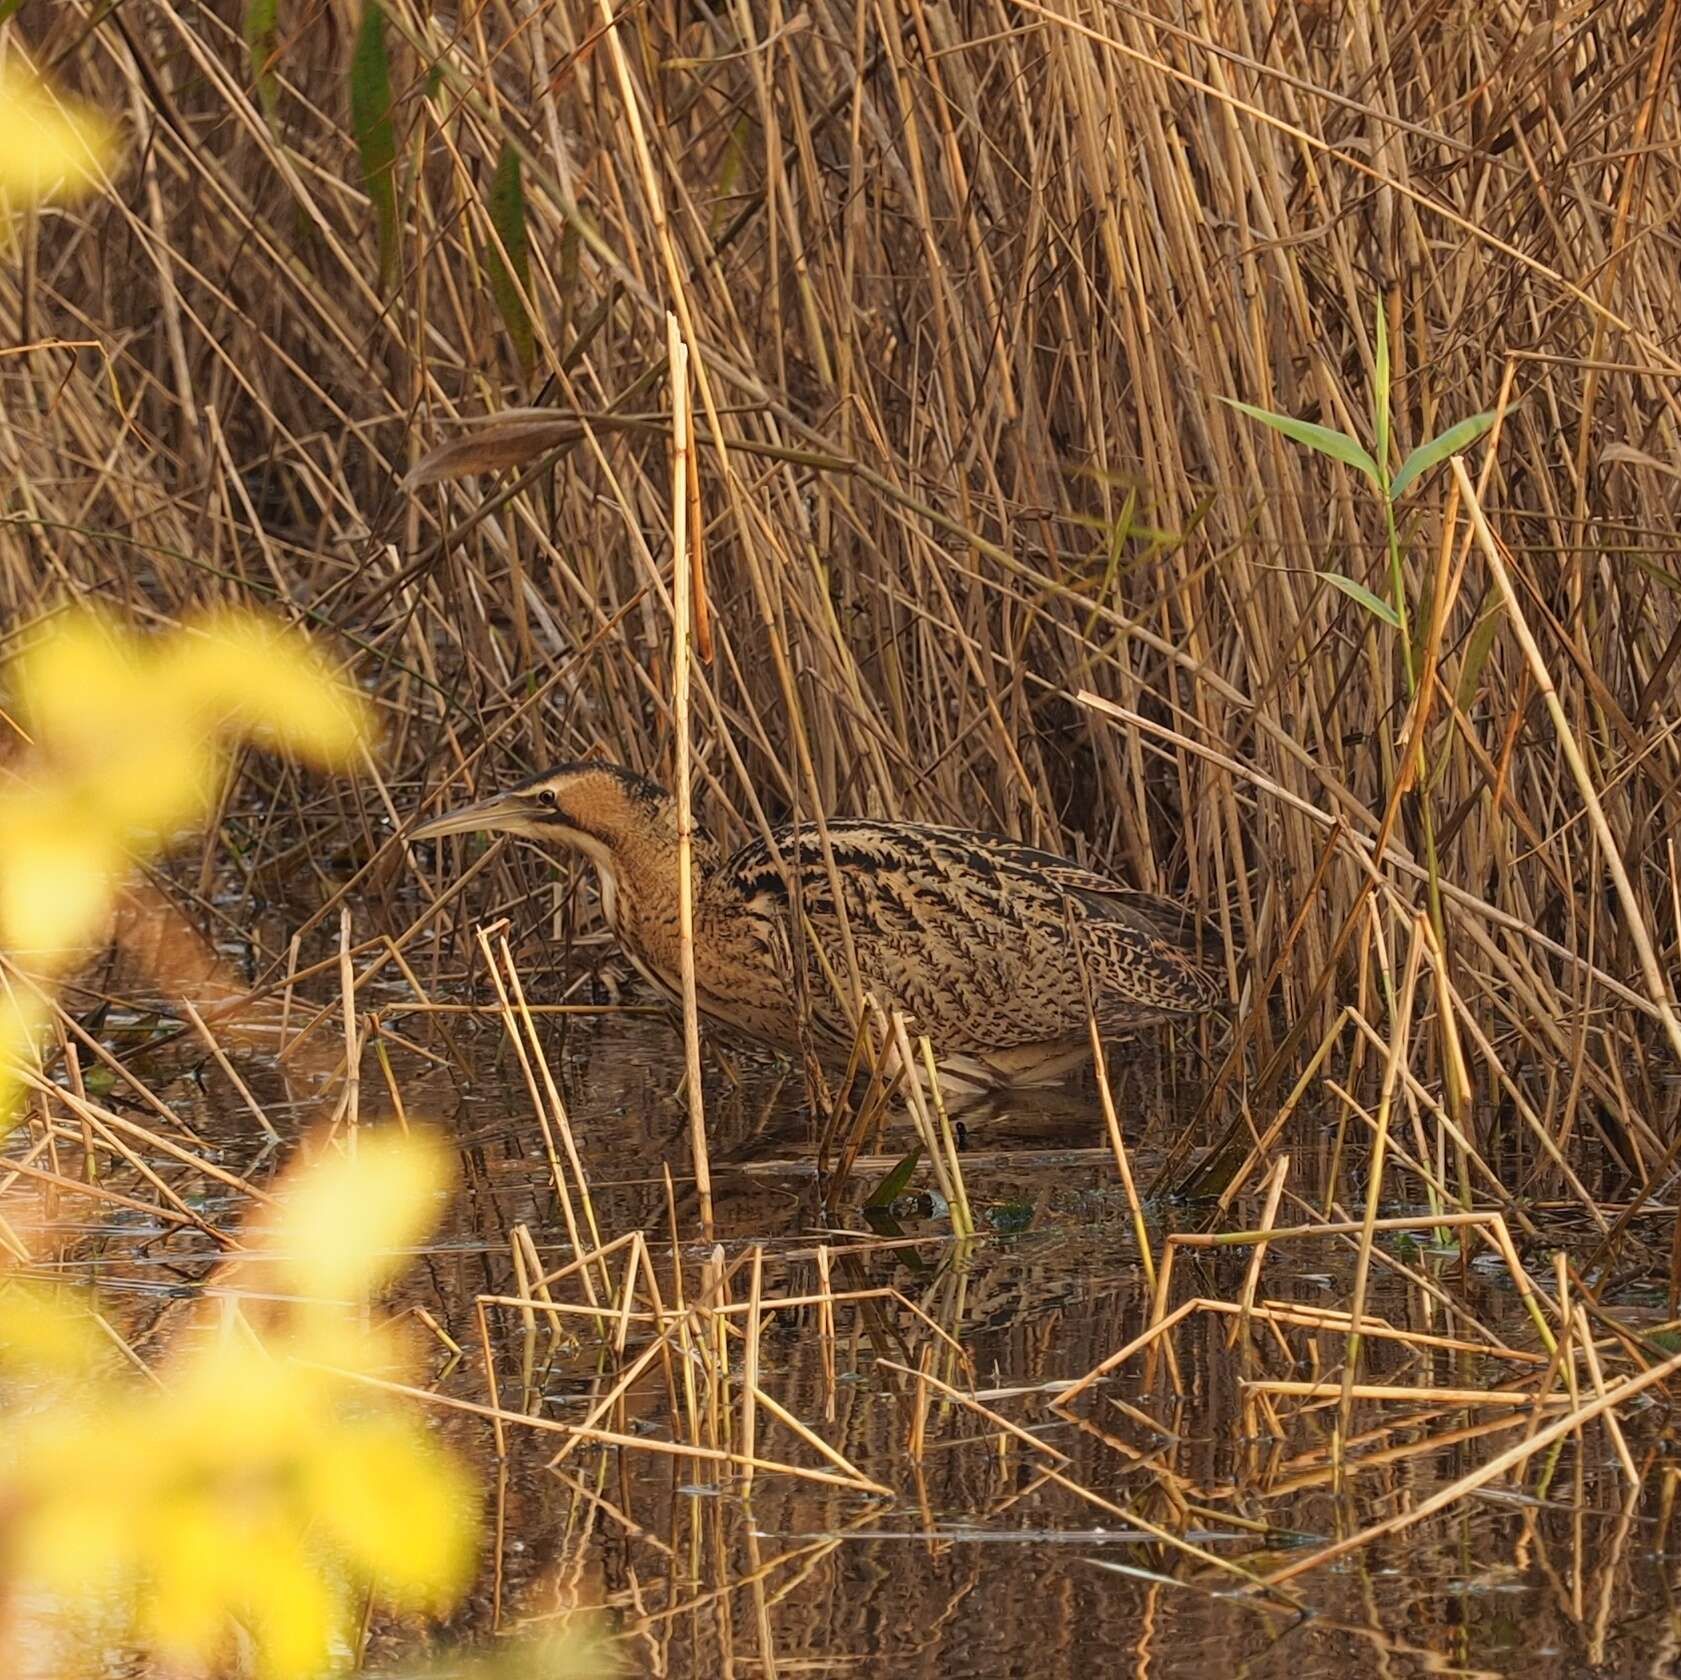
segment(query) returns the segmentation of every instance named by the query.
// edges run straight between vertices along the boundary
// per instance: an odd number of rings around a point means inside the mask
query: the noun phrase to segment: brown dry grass
[[[44,216],[0,284],[10,339],[0,445],[14,488],[0,540],[0,603],[15,635],[52,599],[94,593],[155,619],[228,594],[271,602],[336,635],[391,725],[385,775],[399,814],[441,780],[488,783],[593,747],[671,777],[667,306],[694,345],[707,594],[717,645],[695,693],[700,772],[727,827],[797,807],[930,815],[1019,831],[1219,908],[1251,960],[1232,980],[1263,1063],[1282,1020],[1317,1038],[1345,1001],[1378,1015],[1419,890],[1419,803],[1392,805],[1406,692],[1390,638],[1315,574],[1337,568],[1382,589],[1381,513],[1354,475],[1291,449],[1215,401],[1226,394],[1364,431],[1379,296],[1394,341],[1397,449],[1508,396],[1483,497],[1662,963],[1674,965],[1679,752],[1673,739],[1677,374],[1674,328],[1672,8],[1595,8],[1570,32],[1516,9],[1430,9],[1406,20],[1226,9],[1200,25],[1114,5],[1071,16],[1017,0],[955,12],[634,8],[610,35],[592,10],[478,8],[460,31],[408,4],[392,7],[402,272],[383,299],[348,111],[349,5],[284,11],[275,125],[264,123],[234,7],[56,8],[36,51],[131,127],[120,188],[90,210]],[[1506,1065],[1545,1069],[1504,1102],[1565,1147],[1646,1183],[1665,1154],[1674,1100],[1647,1053],[1661,1042],[1629,927],[1519,645],[1502,630],[1484,661],[1466,652],[1499,600],[1462,517],[1444,530],[1445,470],[1428,483],[1406,534],[1413,610],[1450,578],[1425,733],[1461,1036],[1476,1091],[1495,1097]],[[475,485],[405,492],[403,474],[460,421],[532,399],[578,419],[571,440],[511,497]],[[539,365],[524,382],[486,281],[488,172],[504,141],[524,156]],[[246,856],[289,855],[305,793],[275,784]],[[383,845],[337,791],[304,814],[310,844]],[[1375,883],[1377,920],[1348,919]]]
[[[1289,1186],[1290,1218],[1358,1248],[1351,1310],[1322,1328],[1346,1441],[1357,1378],[1380,1195],[1443,1209],[1440,1228],[1534,1236],[1545,1199],[1639,1272],[1677,1274],[1662,1247],[1632,1247],[1641,1207],[1672,1200],[1678,1093],[1668,981],[1681,939],[1677,685],[1681,436],[1674,0],[1545,13],[1519,6],[1133,8],[977,0],[956,6],[626,7],[487,5],[437,17],[407,0],[389,6],[399,148],[400,272],[385,296],[348,116],[349,0],[282,7],[275,121],[265,121],[232,5],[76,3],[24,17],[36,53],[130,126],[129,165],[113,194],[39,219],[0,278],[0,453],[11,487],[0,525],[0,606],[10,647],[51,603],[93,594],[156,622],[224,597],[264,601],[331,635],[387,721],[386,751],[360,791],[245,762],[198,859],[178,859],[168,890],[205,927],[255,939],[252,975],[280,984],[294,1036],[358,1031],[332,979],[395,973],[456,893],[404,910],[393,817],[594,749],[673,778],[670,310],[691,357],[704,569],[690,575],[713,655],[694,669],[695,783],[721,832],[794,811],[901,813],[998,828],[1099,859],[1139,884],[1199,899],[1230,928],[1234,1023],[1198,1029],[1216,1077],[1165,1183],[1281,1196],[1293,1119],[1329,1098],[1338,1135],[1321,1183]],[[1405,577],[1426,676],[1413,706],[1393,637],[1318,574],[1338,570],[1385,592],[1383,513],[1356,475],[1292,448],[1217,401],[1228,395],[1365,434],[1380,304],[1394,357],[1396,456],[1473,410],[1501,410],[1466,479],[1439,468],[1408,504]],[[524,158],[537,367],[524,377],[487,282],[489,178],[504,144]],[[550,451],[515,474],[407,488],[413,465],[472,419],[535,403],[556,413]],[[1542,1351],[1527,1450],[1556,1438],[1539,1409],[1599,1375],[1593,1330],[1561,1278],[1532,1308]],[[554,909],[524,861],[499,854],[488,895],[528,931]],[[266,896],[302,905],[290,954],[247,915]],[[1438,854],[1445,949],[1427,921],[1426,811]],[[1659,1353],[1636,1345],[1612,1384],[1648,1382]],[[642,1301],[663,1343],[694,1324]],[[363,937],[339,948],[341,902]]]
[[[1381,512],[1353,474],[1297,452],[1215,401],[1227,394],[1363,431],[1379,296],[1394,342],[1397,449],[1508,396],[1483,498],[1662,963],[1675,960],[1675,747],[1677,360],[1674,349],[1672,8],[1600,8],[1559,29],[1516,9],[1432,9],[1393,23],[1318,9],[1176,21],[1117,5],[1069,17],[1019,0],[952,10],[632,9],[611,36],[591,10],[479,8],[459,31],[407,4],[391,8],[402,224],[400,278],[382,299],[348,111],[349,5],[285,11],[275,125],[264,123],[232,7],[57,8],[36,48],[132,129],[121,187],[91,210],[43,217],[1,283],[10,336],[0,448],[15,486],[0,541],[0,602],[16,634],[51,599],[93,592],[155,619],[216,596],[256,597],[336,634],[391,725],[384,774],[399,814],[442,780],[486,784],[593,747],[671,777],[667,306],[694,346],[706,580],[717,651],[697,682],[698,775],[728,828],[797,807],[955,817],[1095,854],[1135,879],[1216,905],[1251,958],[1232,978],[1262,1064],[1285,1020],[1316,1040],[1346,1002],[1380,1016],[1419,888],[1419,802],[1396,801],[1405,692],[1391,639],[1315,573],[1337,568],[1382,589]],[[1406,530],[1413,611],[1449,578],[1424,735],[1447,900],[1447,960],[1472,1086],[1491,1099],[1519,1066],[1482,1143],[1549,1137],[1644,1184],[1663,1160],[1674,1106],[1634,940],[1521,649],[1504,628],[1479,660],[1475,629],[1500,601],[1437,472]],[[579,422],[550,464],[504,496],[488,481],[406,493],[404,473],[467,419],[534,399]],[[524,155],[539,365],[524,381],[486,280],[488,173],[504,141]],[[306,801],[310,845],[385,845],[338,791]],[[306,794],[269,786],[246,856],[290,855]],[[1376,920],[1350,915],[1375,885]]]

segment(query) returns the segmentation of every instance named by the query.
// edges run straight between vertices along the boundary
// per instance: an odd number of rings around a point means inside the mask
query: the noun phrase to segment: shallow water
[[[1271,1415],[1245,1402],[1245,1377],[1320,1377],[1340,1358],[1341,1336],[1255,1334],[1233,1349],[1228,1319],[1194,1315],[1177,1328],[1170,1358],[1133,1359],[1082,1399],[1078,1424],[1049,1409],[1046,1388],[1081,1376],[1141,1330],[1151,1295],[1094,1098],[1043,1097],[970,1122],[965,1174],[983,1232],[966,1246],[916,1204],[874,1229],[857,1210],[864,1188],[910,1145],[909,1128],[891,1125],[853,1195],[827,1215],[810,1164],[817,1130],[799,1077],[749,1061],[706,1074],[719,1238],[727,1264],[762,1244],[764,1299],[816,1289],[818,1245],[828,1245],[836,1290],[892,1287],[962,1346],[968,1368],[902,1304],[837,1305],[831,1343],[813,1306],[772,1316],[759,1342],[760,1387],[892,1498],[761,1471],[748,1491],[737,1470],[630,1446],[582,1445],[553,1467],[563,1436],[510,1423],[502,1464],[488,1423],[442,1411],[438,1428],[480,1464],[495,1518],[478,1587],[446,1631],[380,1625],[370,1655],[379,1662],[594,1605],[619,1633],[630,1672],[675,1676],[974,1676],[1333,1677],[1443,1673],[1652,1676],[1677,1673],[1681,1563],[1663,1505],[1679,1469],[1661,1405],[1632,1413],[1627,1431],[1646,1494],[1628,1506],[1610,1440],[1598,1430],[1446,1510],[1293,1582],[1298,1612],[1261,1605],[1216,1559],[1260,1571],[1417,1504],[1520,1438],[1528,1412],[1424,1412],[1392,1401],[1360,1404],[1354,1467],[1339,1489],[1329,1461],[1335,1406],[1275,1398]],[[530,1096],[496,1020],[448,1017],[448,1044],[422,1018],[390,1014],[391,1026],[444,1060],[390,1050],[406,1112],[452,1128],[463,1167],[446,1226],[399,1290],[475,1355],[452,1365],[434,1344],[430,1370],[440,1394],[482,1403],[490,1397],[477,1349],[475,1298],[517,1291],[509,1234],[524,1223],[546,1268],[571,1258]],[[544,1018],[542,1037],[583,1157],[603,1239],[644,1231],[662,1287],[675,1288],[663,1167],[673,1172],[678,1231],[694,1234],[679,1037],[662,1015]],[[208,1278],[215,1250],[200,1234],[68,1203],[53,1210],[67,1274],[98,1277],[128,1333],[155,1345]],[[488,1310],[500,1404],[552,1422],[577,1422],[615,1379],[587,1322],[529,1332],[519,1310]],[[1139,1182],[1146,1184],[1195,1103],[1190,1076],[1143,1060],[1118,1070],[1118,1099]],[[159,1085],[226,1165],[260,1178],[275,1163],[213,1065]],[[1535,1345],[1508,1278],[1426,1246],[1386,1250],[1451,1291],[1515,1348]],[[1350,1253],[1324,1240],[1274,1248],[1256,1298],[1347,1308]],[[1497,1358],[1373,1343],[1364,1380],[1484,1387],[1515,1373]],[[253,1054],[246,1077],[282,1133],[318,1116],[330,1084],[296,1069],[289,1085]],[[644,1443],[681,1435],[658,1361],[604,1425]],[[1182,1254],[1169,1301],[1240,1293],[1248,1251]],[[1451,1336],[1456,1328],[1416,1287],[1380,1269],[1369,1309],[1399,1327]],[[917,1366],[969,1392],[1059,1456],[1036,1450],[894,1369]],[[762,1457],[822,1469],[817,1452],[761,1410],[756,1444]],[[176,1174],[171,1185],[211,1223],[238,1222],[237,1197]],[[362,1120],[390,1111],[371,1057],[362,1070]],[[684,1241],[684,1285],[693,1299],[709,1249]],[[1152,1207],[1152,1243],[1192,1209]],[[1162,1545],[1140,1523],[1171,1530],[1202,1556]],[[1311,1134],[1291,1183],[1315,1183]]]

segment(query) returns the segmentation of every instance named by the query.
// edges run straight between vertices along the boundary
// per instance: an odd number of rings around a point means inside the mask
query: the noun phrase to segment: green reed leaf
[[[367,0],[353,49],[350,72],[351,127],[358,148],[364,185],[374,211],[377,229],[381,290],[388,290],[397,270],[399,240],[396,192],[396,153],[390,68],[385,39],[384,12],[378,0]]]
[[[275,121],[278,104],[278,80],[275,68],[279,52],[278,0],[247,0],[243,16],[243,33],[251,67],[252,79],[265,115],[271,124]]]
[[[1423,473],[1453,455],[1461,452],[1489,429],[1495,418],[1494,412],[1483,412],[1460,422],[1413,450],[1396,474],[1390,486],[1391,500],[1399,499],[1409,485]]]
[[[522,373],[529,374],[535,359],[535,335],[525,299],[529,296],[530,272],[526,211],[519,156],[508,142],[503,143],[490,188],[488,203],[489,217],[501,247],[493,240],[486,253],[491,292],[514,345]]]
[[[1385,301],[1380,292],[1377,301],[1375,316],[1375,356],[1373,402],[1373,431],[1375,446],[1375,461],[1381,474],[1387,471],[1389,450],[1391,381],[1391,367]]]
[[[1464,654],[1455,695],[1456,704],[1461,711],[1467,711],[1477,691],[1483,669],[1489,656],[1503,617],[1501,605],[1497,602],[1485,610],[1474,626]]]
[[[1280,414],[1231,398],[1221,398],[1227,404],[1296,442],[1356,468],[1381,489],[1382,478],[1371,456],[1359,442],[1346,434],[1324,426]]]
[[[1344,575],[1327,571],[1321,571],[1317,574],[1325,581],[1362,606],[1370,613],[1391,627],[1398,629],[1400,625],[1400,618],[1395,608],[1358,582]]]
[[[923,1154],[920,1143],[898,1162],[883,1178],[868,1198],[866,1207],[877,1209],[888,1208],[905,1190]]]

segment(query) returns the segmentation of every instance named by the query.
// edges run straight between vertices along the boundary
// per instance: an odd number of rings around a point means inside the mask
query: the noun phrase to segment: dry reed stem
[[[1562,1417],[1411,1507],[1286,1565],[1267,1576],[1269,1584],[1279,1584],[1361,1548],[1386,1535],[1415,1524],[1528,1461],[1536,1452],[1681,1371],[1681,1353],[1648,1370],[1617,1384],[1593,1400],[1574,1407]]]
[[[1237,1338],[1246,1330],[1246,1321],[1253,1304],[1268,1246],[1264,1237],[1256,1243],[1247,1268],[1239,1297],[1240,1315],[1228,1341],[1228,1346],[1235,1346]],[[1260,1227],[1263,1233],[1273,1226],[1289,1172],[1290,1157],[1285,1153],[1277,1159],[1268,1179]]]
[[[1423,955],[1427,922],[1422,914],[1414,918],[1413,935],[1395,1017],[1396,1023],[1384,1072],[1368,1174],[1366,1201],[1351,1291],[1350,1326],[1344,1356],[1342,1396],[1338,1432],[1345,1439],[1350,1426],[1353,1391],[1359,1367],[1361,1325],[1364,1319],[1371,1265],[1374,1230],[1382,1194],[1388,1132],[1400,1071],[1406,1060],[1415,993]]]
[[[1627,931],[1637,952],[1651,1002],[1665,1030],[1676,1058],[1681,1061],[1681,1018],[1677,1017],[1674,1001],[1645,926],[1643,908],[1634,889],[1591,776],[1541,652],[1531,632],[1483,510],[1461,460],[1456,457],[1450,463],[1461,493],[1467,504],[1476,538],[1502,597],[1508,617],[1550,715],[1568,766],[1585,806],[1625,916]]]
[[[691,508],[688,474],[693,460],[689,440],[689,353],[675,316],[667,316],[672,401],[673,611],[672,654],[678,842],[679,959],[685,1056],[685,1085],[690,1122],[691,1151],[704,1240],[713,1236],[712,1189],[705,1123],[695,965],[689,699],[691,662],[690,596],[694,569],[688,524]],[[616,57],[622,65],[616,31],[609,31]]]
[[[1223,1558],[1144,1518],[1135,1510],[1118,1505],[1054,1467],[1067,1461],[1065,1455],[962,1392],[925,1372],[917,1372],[883,1359],[876,1363],[926,1383],[958,1405],[980,1417],[1001,1434],[1022,1442],[1054,1462],[1043,1470],[1045,1477],[1089,1504],[1134,1525],[1177,1552],[1219,1572],[1237,1577],[1251,1587],[1270,1585],[1234,1561]]]
[[[917,1074],[917,1059],[912,1049],[903,1012],[894,1008],[884,1019],[884,1051],[895,1059],[905,1101],[940,1192],[955,1222],[962,1217],[960,1209],[967,1207],[966,1197],[958,1188],[962,1170],[954,1149],[948,1152],[944,1139],[928,1111],[928,1102]],[[970,1233],[959,1231],[959,1237]]]
[[[280,1135],[222,1048],[189,998],[183,998],[181,1007],[220,1069],[234,1086],[265,1134],[273,1141],[279,1141]]]
[[[517,1425],[546,1434],[560,1434],[593,1444],[646,1451],[662,1456],[673,1456],[706,1463],[728,1464],[766,1474],[783,1474],[828,1486],[843,1487],[875,1496],[892,1496],[892,1490],[868,1479],[760,1458],[749,1461],[738,1453],[693,1442],[663,1440],[656,1437],[626,1435],[502,1409],[499,1404],[468,1401],[338,1366],[312,1364],[311,1367],[374,1389],[447,1410],[488,1419],[497,1433],[499,1458],[505,1456],[505,1425]]]
[[[1397,1401],[1433,1407],[1513,1406],[1527,1408],[1577,1403],[1569,1394],[1536,1393],[1472,1388],[1459,1389],[1425,1385],[1416,1386],[1367,1383],[1347,1384],[1341,1380],[1317,1382],[1285,1379],[1241,1379],[1243,1388],[1250,1391],[1337,1402],[1341,1407],[1349,1399]]]
[[[575,1183],[589,1234],[589,1246],[599,1254],[603,1246],[588,1180],[565,1105],[540,1043],[520,975],[505,935],[498,935],[498,950],[529,1050],[518,1052],[542,1132],[550,1172],[574,1254],[582,1254],[585,1248],[573,1203],[570,1185]],[[528,1077],[533,1064],[541,1075],[546,1107]],[[506,1009],[507,995],[496,980],[506,1030],[514,1030]],[[597,1296],[587,1267],[582,1274],[586,1293],[593,1304]],[[555,1152],[554,1134],[558,1131],[571,1181]],[[611,1291],[604,1264],[600,1276],[604,1291]],[[489,956],[487,943],[480,946]]]
[[[357,1027],[355,1001],[356,994],[351,959],[351,914],[347,905],[340,911],[339,938],[339,977],[343,1017],[344,1049],[344,1085],[338,1110],[334,1114],[331,1130],[343,1119],[349,1128],[349,1148],[354,1154],[360,1119],[360,1058],[362,1043]]]
[[[751,1490],[752,1480],[751,1462],[757,1443],[757,1406],[759,1398],[759,1351],[763,1306],[763,1246],[755,1242],[751,1252],[749,1287],[743,1344],[739,1428],[740,1449],[748,1464],[743,1476],[744,1493]]]
[[[928,1036],[919,1034],[917,1047],[927,1082],[927,1095],[933,1106],[936,1135],[947,1178],[957,1198],[953,1204],[952,1222],[954,1233],[960,1238],[973,1235],[975,1226],[966,1186],[964,1169],[953,1126],[944,1101],[932,1044]]]

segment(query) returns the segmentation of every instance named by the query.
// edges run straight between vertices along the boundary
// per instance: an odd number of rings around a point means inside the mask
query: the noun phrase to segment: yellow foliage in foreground
[[[169,634],[137,636],[101,614],[81,610],[61,615],[9,666],[3,711],[29,747],[14,779],[0,785],[0,950],[50,974],[77,948],[101,936],[118,887],[134,865],[204,816],[215,793],[228,742],[243,738],[263,742],[325,767],[352,763],[372,736],[367,705],[340,682],[303,636],[250,613],[225,612]],[[0,995],[0,1116],[7,1110],[7,1066],[26,1055],[40,1025],[40,1005],[13,989]]]
[[[139,638],[94,614],[66,615],[13,663],[7,688],[37,752],[31,778],[0,795],[0,946],[17,951],[56,955],[94,934],[107,911],[112,889],[135,853],[153,850],[202,816],[215,789],[224,747],[229,737],[250,736],[323,765],[345,765],[367,737],[367,716],[302,638],[248,614],[225,614],[174,634]]]
[[[8,1512],[10,1584],[73,1608],[91,1636],[136,1637],[167,1661],[201,1672],[228,1667],[236,1622],[250,1636],[259,1672],[271,1680],[301,1680],[339,1668],[353,1653],[364,1593],[397,1609],[442,1612],[465,1590],[477,1554],[478,1486],[412,1412],[345,1373],[392,1377],[403,1372],[396,1339],[364,1326],[363,1302],[393,1270],[392,1246],[417,1242],[433,1227],[449,1175],[442,1147],[417,1136],[369,1133],[354,1156],[330,1154],[283,1185],[278,1215],[262,1235],[262,1256],[235,1260],[220,1281],[252,1289],[252,1310],[235,1304],[176,1343],[153,1383],[101,1360],[102,1339],[69,1301],[14,1287],[0,1295],[0,1355],[19,1392],[0,1435],[0,1507]],[[282,1308],[258,1308],[257,1295],[292,1295]],[[313,1293],[324,1283],[343,1293],[339,1301]]]
[[[448,1177],[445,1151],[418,1138],[362,1134],[356,1155],[331,1154],[284,1185],[265,1257],[243,1256],[221,1281],[247,1283],[256,1264],[266,1273],[248,1299],[229,1293],[216,1320],[191,1326],[158,1370],[143,1377],[117,1366],[97,1320],[67,1295],[0,1283],[0,1505],[7,1543],[0,1553],[0,1600],[48,1602],[95,1638],[140,1638],[170,1666],[198,1674],[246,1668],[236,1657],[241,1629],[266,1680],[308,1680],[352,1659],[365,1599],[422,1612],[448,1609],[467,1587],[477,1550],[479,1488],[412,1412],[356,1377],[402,1375],[399,1343],[365,1323],[367,1300],[398,1270],[399,1251],[431,1230]],[[168,636],[134,637],[98,614],[66,613],[12,666],[0,706],[0,729],[16,729],[28,750],[0,784],[0,955],[25,955],[48,984],[77,947],[102,933],[118,886],[135,864],[206,813],[230,738],[254,738],[328,767],[351,763],[370,739],[367,707],[338,683],[302,638],[253,615],[230,613]],[[114,129],[98,112],[60,97],[16,59],[0,68],[0,208],[92,190],[112,164]],[[0,973],[0,1135],[10,1114],[15,1063],[27,1056],[45,1015],[44,997]],[[476,1675],[537,1672],[580,1680],[607,1672],[593,1641],[565,1635],[471,1666]]]
[[[94,189],[110,164],[115,145],[111,124],[89,106],[59,97],[29,69],[15,61],[0,69],[0,192],[30,202],[51,196],[67,196]]]

